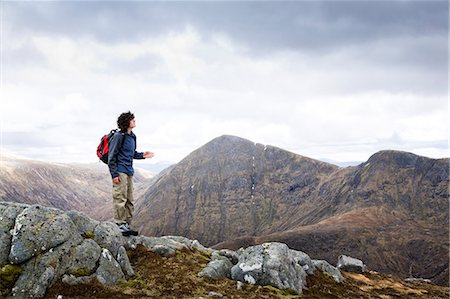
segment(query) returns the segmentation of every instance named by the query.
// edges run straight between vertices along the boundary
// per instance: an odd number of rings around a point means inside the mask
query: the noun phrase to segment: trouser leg
[[[119,183],[113,183],[113,196],[114,218],[116,223],[119,224],[127,223],[129,217],[129,213],[127,208],[128,194],[129,194],[128,189],[128,175],[123,173],[119,173],[120,181]]]
[[[127,176],[127,199],[125,209],[126,207],[126,220],[128,224],[131,224],[132,219],[134,211],[134,203],[133,205],[134,199],[134,195],[133,197],[134,190],[133,177],[131,176]]]

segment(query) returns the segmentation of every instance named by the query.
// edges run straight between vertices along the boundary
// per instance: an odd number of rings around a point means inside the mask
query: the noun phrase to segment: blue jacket
[[[136,137],[134,133],[129,134],[126,132],[117,131],[113,136],[110,141],[109,147],[108,162],[109,169],[111,174],[112,178],[118,177],[120,172],[132,176],[134,175],[133,163],[133,159],[144,159],[142,152],[136,152]]]

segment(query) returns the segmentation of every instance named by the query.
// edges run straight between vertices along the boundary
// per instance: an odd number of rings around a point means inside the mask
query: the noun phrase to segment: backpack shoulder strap
[[[112,134],[116,135],[120,135],[120,139],[121,137],[119,144],[120,142],[120,145],[119,150],[122,147],[125,139],[125,133],[121,132],[119,129],[115,129],[110,132],[115,132]]]

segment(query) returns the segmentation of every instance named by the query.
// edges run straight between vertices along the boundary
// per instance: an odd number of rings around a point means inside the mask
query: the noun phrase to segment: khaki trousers
[[[133,177],[128,175],[124,173],[119,173],[120,181],[119,183],[113,183],[113,196],[114,218],[116,223],[119,224],[129,223],[131,222],[134,210],[133,200],[133,193],[134,189],[133,182]]]

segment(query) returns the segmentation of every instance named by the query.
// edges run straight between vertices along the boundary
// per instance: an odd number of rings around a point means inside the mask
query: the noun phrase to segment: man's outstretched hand
[[[144,153],[143,157],[146,158],[150,158],[154,157],[154,153],[149,151],[148,151],[144,152]]]

